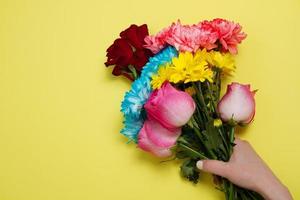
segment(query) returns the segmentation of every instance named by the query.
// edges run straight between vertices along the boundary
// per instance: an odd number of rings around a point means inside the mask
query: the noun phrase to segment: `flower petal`
[[[145,123],[145,127],[147,135],[149,139],[154,144],[160,147],[170,148],[171,147],[175,144],[177,139],[181,133],[181,128],[178,128],[171,131],[162,126],[161,124],[156,121],[157,120],[151,119],[153,120],[146,120]]]
[[[228,85],[227,91],[225,95],[224,95],[218,105],[218,111],[223,121],[228,121],[232,119],[237,122],[240,123],[244,123],[246,124],[251,122],[255,114],[255,105],[254,94],[250,89],[250,85],[245,85],[237,83],[233,83],[230,85]]]
[[[158,157],[165,158],[163,157],[168,157],[172,155],[172,153],[170,149],[166,148],[159,147],[154,144],[153,143],[148,137],[147,134],[146,130],[145,125],[144,125],[141,130],[138,136],[138,147],[145,151],[149,152]]]
[[[190,118],[193,114],[196,108],[195,103],[190,95],[185,92],[176,90],[170,83],[166,82],[159,90],[155,90],[151,95],[144,107],[147,111],[148,115],[160,122],[163,126],[172,130],[172,129],[180,127],[186,124]]]

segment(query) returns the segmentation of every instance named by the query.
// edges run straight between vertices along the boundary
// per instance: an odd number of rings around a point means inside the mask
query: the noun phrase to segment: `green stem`
[[[199,138],[200,139],[202,139],[200,131],[196,128],[192,129],[194,130]]]
[[[188,150],[198,156],[202,159],[208,159],[208,158],[199,152],[189,147],[182,143],[179,143],[178,145],[187,150]]]
[[[206,149],[207,151],[210,155],[212,159],[217,159],[217,156],[209,149],[211,148],[208,148],[206,144],[204,143],[206,142],[202,142],[202,143]],[[192,129],[196,132],[196,133],[200,140],[203,141],[200,139],[202,139],[200,131],[195,127],[195,128]]]
[[[230,157],[233,151],[234,136],[234,126],[232,126],[231,125],[229,134],[230,146],[229,151],[229,155]]]
[[[138,77],[138,75],[136,69],[131,65],[128,66],[129,70],[133,73],[132,74],[135,81]]]
[[[210,84],[207,80],[206,84],[207,82],[207,85],[209,93],[211,99],[211,103],[213,106],[213,112],[216,112],[217,110],[217,106],[215,101],[213,95],[210,85]]]
[[[199,101],[201,105],[201,108],[205,114],[206,118],[208,119],[210,118],[209,115],[206,104],[204,99],[202,90],[201,85],[200,81],[199,83],[195,84],[194,82],[193,85],[196,90],[196,94]]]
[[[204,112],[202,112],[200,108],[201,108],[201,106],[198,102],[197,100],[196,103],[197,106],[196,107],[196,112],[197,118],[199,121],[198,125],[200,129],[200,130],[204,130],[205,128],[205,124],[206,118]]]
[[[216,84],[218,88],[217,93],[217,99],[221,98],[220,97],[221,85],[221,81],[220,72],[221,71],[217,70],[216,75]]]
[[[234,200],[234,196],[233,185],[230,181],[229,183],[229,200]]]
[[[224,145],[227,152],[229,151],[228,144],[226,140],[227,139],[225,139],[223,134],[225,134],[220,130],[222,129],[218,128],[218,131],[222,139]],[[229,158],[228,159],[229,161]]]
[[[234,184],[232,183],[228,180],[224,178],[223,179],[223,187],[225,194],[226,200],[235,200],[236,186],[232,185]]]

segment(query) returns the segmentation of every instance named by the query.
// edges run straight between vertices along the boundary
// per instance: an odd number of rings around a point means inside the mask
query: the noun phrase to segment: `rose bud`
[[[217,110],[222,120],[226,122],[233,120],[233,122],[241,124],[246,124],[250,123],[253,119],[255,114],[255,98],[254,100],[255,91],[251,91],[250,89],[250,85],[245,85],[237,83],[233,83],[229,85],[228,84],[226,94],[223,96],[218,104]]]
[[[147,112],[148,116],[149,116],[157,120],[161,124],[165,127],[171,129],[175,129],[184,125],[189,121],[194,112],[196,107],[193,99],[188,93],[175,89],[169,82],[165,82],[160,89],[153,91],[148,100],[144,106]]]
[[[177,139],[181,133],[181,129],[174,129],[172,132],[161,125],[155,120],[151,119],[147,119],[144,123],[144,124],[138,136],[138,147],[144,150],[145,151],[149,152],[158,157],[167,157],[172,155],[170,148],[175,145]]]

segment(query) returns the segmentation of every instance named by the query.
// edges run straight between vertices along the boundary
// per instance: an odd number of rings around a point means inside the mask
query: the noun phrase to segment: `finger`
[[[221,176],[226,177],[228,169],[228,164],[226,162],[215,160],[201,160],[197,162],[197,168],[202,170],[203,171],[211,173],[217,175]]]

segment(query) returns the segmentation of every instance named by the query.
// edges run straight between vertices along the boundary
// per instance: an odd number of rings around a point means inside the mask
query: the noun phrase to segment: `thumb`
[[[228,163],[222,161],[214,160],[199,160],[196,165],[197,165],[197,168],[203,171],[207,172],[224,177],[226,178],[228,169]]]

